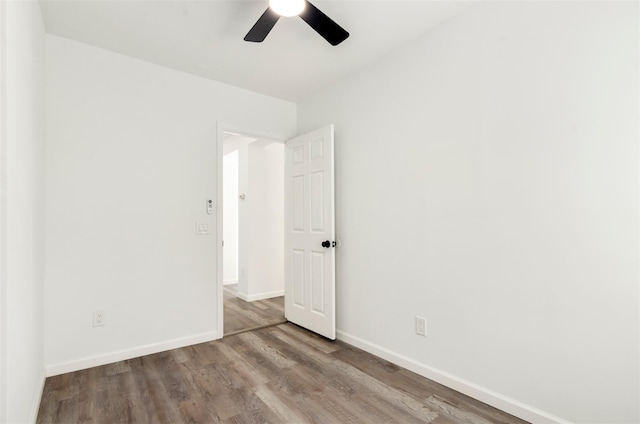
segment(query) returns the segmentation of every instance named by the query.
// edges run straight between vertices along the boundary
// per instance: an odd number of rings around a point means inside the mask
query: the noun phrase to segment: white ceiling
[[[281,18],[263,44],[243,42],[244,36],[267,7],[268,0],[216,0],[198,1],[108,0],[41,0],[44,21],[47,32],[171,68],[287,100],[297,101],[340,79],[415,38],[435,25],[469,7],[469,1],[399,0],[390,1],[368,0],[317,0],[311,1],[352,35],[338,47],[331,46],[298,17]]]

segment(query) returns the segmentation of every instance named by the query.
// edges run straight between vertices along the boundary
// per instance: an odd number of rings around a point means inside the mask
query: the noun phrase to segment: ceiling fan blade
[[[262,42],[266,37],[279,19],[280,15],[274,12],[271,8],[267,8],[267,9],[250,30],[244,38],[245,41],[254,42]]]
[[[316,7],[306,0],[306,6],[302,13],[299,16],[326,40],[332,45],[335,46],[341,43],[349,37],[349,33],[340,26]]]

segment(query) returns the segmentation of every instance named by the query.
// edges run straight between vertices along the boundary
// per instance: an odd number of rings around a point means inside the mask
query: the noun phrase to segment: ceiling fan
[[[270,0],[268,8],[258,20],[244,38],[245,41],[254,42],[261,42],[264,40],[281,16],[289,17],[292,16],[299,16],[329,43],[334,46],[339,44],[349,37],[349,33],[307,0]]]

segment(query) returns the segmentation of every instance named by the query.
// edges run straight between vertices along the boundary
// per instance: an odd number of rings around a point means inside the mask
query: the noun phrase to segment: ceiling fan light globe
[[[299,15],[303,11],[305,7],[305,0],[269,0],[269,5],[272,10],[282,16],[287,17]]]

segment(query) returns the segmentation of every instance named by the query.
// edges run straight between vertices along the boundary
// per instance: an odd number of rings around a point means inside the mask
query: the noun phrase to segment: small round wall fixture
[[[286,17],[297,16],[304,10],[305,6],[305,0],[269,0],[269,4],[270,8],[280,15]]]

